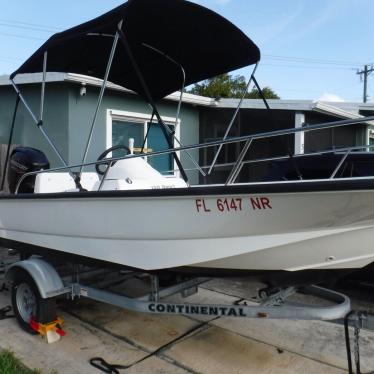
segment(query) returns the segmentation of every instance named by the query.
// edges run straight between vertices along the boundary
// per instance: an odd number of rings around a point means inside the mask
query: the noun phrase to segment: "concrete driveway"
[[[332,323],[311,321],[255,320],[220,317],[195,318],[180,316],[152,315],[132,312],[115,307],[85,299],[77,302],[64,302],[60,304],[59,315],[65,319],[65,328],[67,335],[59,342],[48,345],[39,337],[26,334],[19,328],[14,319],[0,320],[0,347],[10,349],[29,367],[42,369],[44,374],[55,370],[59,373],[97,373],[101,372],[89,365],[89,358],[100,356],[110,363],[126,365],[129,369],[119,371],[129,373],[303,373],[346,373],[346,357],[343,327]],[[209,282],[200,287],[199,293],[188,298],[192,302],[206,302],[231,303],[242,298],[253,300],[258,285],[236,280],[217,280]],[[374,369],[374,333],[361,331],[362,370],[367,371]],[[143,288],[143,280],[131,280],[113,287],[113,291],[126,293],[129,289],[134,292]],[[9,292],[0,292],[0,308],[10,303]],[[174,295],[172,300],[179,300]]]

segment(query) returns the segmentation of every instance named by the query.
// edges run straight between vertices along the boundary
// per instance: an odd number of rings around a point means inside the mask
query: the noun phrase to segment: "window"
[[[233,163],[236,161],[240,151],[240,143],[231,143],[223,145],[216,161],[216,165],[223,165]],[[205,138],[204,142],[220,141],[224,138],[227,128],[223,125],[215,125],[213,137]],[[208,147],[203,149],[204,155],[204,165],[210,165],[219,149],[219,145],[214,147]],[[228,165],[230,166],[220,167],[220,170],[230,170],[232,166]],[[233,136],[227,136],[226,140],[229,139]]]
[[[374,145],[374,135],[371,131],[369,137],[369,145],[372,146]]]
[[[112,145],[124,145],[128,146],[130,137],[134,139],[134,148],[138,149],[142,147],[144,135],[143,127],[135,122],[112,120]],[[115,150],[113,153],[113,157],[117,157],[121,156],[121,150]]]
[[[146,114],[113,110],[108,110],[107,119],[107,135],[106,144],[107,148],[120,144],[128,146],[130,137],[134,139],[134,153],[140,152],[144,142],[145,137],[148,131],[147,141],[144,145],[146,152],[168,149],[168,145],[163,133],[161,126],[154,120],[150,126],[151,116]],[[173,161],[172,154],[148,157],[147,161],[156,169],[163,174],[170,174],[177,175],[174,171],[177,167]],[[179,120],[175,129],[175,118],[167,117],[162,118],[171,131],[175,131],[176,138],[179,138]],[[112,152],[115,158],[123,155],[122,150]]]
[[[168,144],[160,125],[157,123],[153,123],[149,129],[148,138],[148,142],[149,146],[153,151],[157,151],[169,148],[168,147]],[[173,174],[173,157],[171,153],[166,155],[162,155],[154,157],[150,157],[148,161],[155,169],[161,172],[167,171],[167,174]],[[174,130],[174,126],[167,124],[167,125],[172,132]],[[149,122],[147,122],[147,126],[150,126]]]

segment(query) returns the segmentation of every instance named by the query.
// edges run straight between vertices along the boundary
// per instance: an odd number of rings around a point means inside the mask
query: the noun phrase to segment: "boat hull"
[[[285,271],[289,272],[331,270],[351,270],[363,267],[374,261],[374,248],[372,244],[374,229],[374,193],[367,184],[353,185],[346,181],[341,184],[330,184],[328,188],[310,183],[299,191],[291,190],[298,184],[279,184],[284,190],[274,191],[274,185],[223,187],[195,188],[153,191],[112,192],[20,195],[0,198],[0,238],[3,244],[23,243],[22,248],[43,248],[147,271],[158,271],[170,269],[193,269],[196,273],[210,268],[212,273],[223,273],[228,269],[239,272],[270,272]]]

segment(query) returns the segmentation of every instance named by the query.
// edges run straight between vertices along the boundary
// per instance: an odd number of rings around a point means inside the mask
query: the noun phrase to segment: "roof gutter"
[[[84,84],[88,86],[101,87],[102,83],[101,79],[83,75],[70,73],[48,72],[46,75],[46,83],[57,82],[69,82],[79,84]],[[188,104],[207,107],[216,106],[215,99],[208,97],[201,96],[188,93],[183,93],[183,103]],[[16,84],[42,84],[42,73],[27,73],[25,74],[20,74],[15,77]],[[106,87],[110,90],[136,95],[136,93],[121,86],[108,82]],[[180,97],[180,92],[175,92],[165,97],[164,100],[179,101]],[[0,76],[0,86],[12,85],[8,76]]]
[[[316,101],[318,102],[314,102],[311,106],[311,110],[314,111],[324,114],[336,116],[336,117],[346,119],[355,119],[362,118],[366,117],[364,116],[347,111],[327,104],[322,102]],[[370,125],[374,125],[374,121],[367,121],[369,122],[365,122],[362,124]]]

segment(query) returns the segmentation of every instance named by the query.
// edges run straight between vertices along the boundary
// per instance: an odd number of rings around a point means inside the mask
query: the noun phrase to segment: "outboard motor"
[[[9,162],[7,177],[10,193],[15,193],[16,188],[19,181],[22,176],[27,173],[30,172],[48,169],[50,167],[48,159],[42,151],[28,147],[17,147],[12,151]],[[18,190],[19,193],[34,193],[35,177],[37,176],[33,175],[26,178],[21,184]]]

